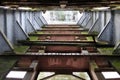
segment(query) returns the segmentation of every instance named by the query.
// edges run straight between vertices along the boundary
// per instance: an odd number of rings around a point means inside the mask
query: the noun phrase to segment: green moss
[[[38,31],[37,34],[44,34],[44,32],[40,31]]]
[[[120,49],[115,49],[113,53],[113,54],[118,55],[120,55]]]
[[[38,37],[36,36],[31,36],[29,37],[30,41],[38,40]]]
[[[108,42],[102,41],[97,41],[97,43],[102,44],[110,44]]]
[[[98,50],[101,54],[106,55],[112,55],[112,54],[114,50],[114,48],[98,48]]]
[[[6,72],[8,72],[10,70],[17,60],[18,59],[11,57],[13,58],[7,57],[2,57],[4,58],[0,58],[0,80],[2,80],[2,77],[5,76]]]
[[[88,32],[86,31],[82,32],[80,33],[82,34],[88,34]]]
[[[30,46],[14,46],[14,51],[19,54],[22,54],[26,52],[29,47]]]
[[[112,64],[120,73],[120,60],[114,60],[110,62],[112,63]]]
[[[89,41],[93,41],[93,38],[91,37],[87,37],[85,38]]]
[[[100,34],[98,32],[94,31],[92,32],[89,33],[91,34]]]

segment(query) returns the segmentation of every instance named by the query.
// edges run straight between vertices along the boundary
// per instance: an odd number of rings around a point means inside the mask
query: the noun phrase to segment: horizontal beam
[[[13,69],[11,70],[18,71],[34,71],[33,68],[25,67],[13,67]]]
[[[23,45],[34,46],[32,45],[45,46],[52,46],[50,45],[54,46],[58,46],[56,45],[63,46],[73,46],[86,47],[103,47],[101,48],[106,47],[114,47],[114,45],[104,44],[96,43],[93,41],[80,41],[76,42],[78,41],[74,42],[62,41],[18,41],[18,43],[21,43]]]
[[[60,41],[17,41],[23,45],[29,45],[29,46],[33,45],[46,46],[52,46],[50,45],[54,46],[58,45],[63,46],[78,46],[82,47],[87,46],[95,46],[94,42],[92,41],[89,42],[85,41],[74,42],[70,43],[72,42],[68,42],[64,41],[66,42]]]
[[[107,62],[111,60],[120,60],[120,55],[65,55],[67,56],[61,55],[31,55],[33,56],[29,55],[10,55],[8,56],[0,56],[0,58],[4,57],[4,59],[12,58],[13,57],[17,57],[21,62],[22,60],[25,65],[26,63],[26,61],[24,63],[24,60],[37,60],[39,63],[37,64],[39,64],[37,68],[39,68],[36,70],[41,71],[54,71],[58,73],[63,72],[61,73],[66,72],[64,73],[68,72],[72,72],[76,71],[74,72],[78,71],[76,72],[83,71],[87,71],[89,68],[89,63],[92,61],[96,61],[96,64],[100,64],[100,62],[102,67],[102,65],[104,66],[107,64],[101,64],[105,62],[103,61]],[[109,64],[108,65],[109,67]]]
[[[89,31],[85,29],[72,29],[68,30],[64,29],[63,30],[57,29],[54,30],[54,29],[49,30],[51,29],[44,29],[40,30],[36,30],[39,31]]]
[[[43,30],[36,30],[39,31],[87,31],[89,30],[81,29],[73,29],[69,30],[65,29],[64,30],[56,29],[51,30],[49,29],[43,29],[45,30],[41,29]]]
[[[52,28],[69,28],[67,29],[72,28],[76,28],[83,29],[79,27],[69,26],[62,26],[56,25],[58,26],[44,26],[41,28],[49,28],[47,29]]]
[[[44,43],[49,44],[50,43],[55,44],[53,43],[58,44],[62,44],[63,43],[64,44],[71,43],[75,44],[74,43],[78,44],[76,43],[94,43],[94,41],[73,41],[75,40],[71,41],[53,41],[55,40],[51,41],[38,41],[40,40],[36,41],[29,41],[25,40],[21,40],[17,42],[22,43],[22,42],[25,43],[23,42],[34,43]]]
[[[20,2],[14,1],[6,1],[8,2],[2,1],[2,5],[8,5],[12,4],[17,5],[32,5],[30,6],[35,5],[44,5],[48,6],[46,5],[51,6],[55,5],[54,6],[56,5],[60,5],[59,0],[58,2],[54,1],[48,1],[44,2],[38,1],[33,1],[29,2],[25,1],[18,1]],[[91,1],[93,2],[85,1],[76,1],[67,3],[68,6],[73,6],[78,5],[76,6],[85,5],[96,5],[97,7],[97,3],[99,5],[102,4],[100,5],[105,5],[109,4],[107,5],[111,4],[119,4],[120,2],[116,1],[113,2],[115,3],[111,3],[114,1],[112,0],[110,1]]]
[[[37,58],[35,59],[34,60],[42,58],[47,58],[51,57],[52,58],[60,57],[64,57],[68,58],[66,57],[72,58],[76,57],[77,58],[82,58],[82,57],[86,58],[90,58],[91,60],[94,59],[98,58],[101,59],[102,58],[106,59],[110,60],[108,59],[112,60],[116,60],[116,59],[120,60],[120,55],[65,55],[67,56],[61,55],[31,55],[33,56],[29,55],[23,55],[25,54],[21,55],[23,54],[19,55],[9,55],[9,56],[5,54],[6,55],[2,54],[4,55],[0,55],[0,59],[1,58],[7,59],[12,58],[10,59],[15,58],[19,59],[24,58],[30,58],[30,59]],[[34,58],[32,58],[32,57],[33,57]]]
[[[96,43],[96,47],[99,48],[105,48],[112,47],[112,49],[115,45],[108,44],[104,44]]]
[[[46,25],[46,27],[55,26],[67,26],[71,27],[75,26],[76,27],[81,27],[79,25],[73,24],[56,24],[58,25],[54,24],[48,24],[50,25]]]
[[[108,67],[104,68],[96,68],[95,70],[96,72],[109,71],[114,71],[116,70],[112,67]]]
[[[47,34],[49,33],[45,34],[47,33],[41,34],[31,33],[33,34],[29,34],[29,36],[72,36],[70,35],[77,36],[92,36],[90,37],[94,36],[98,36],[95,34],[80,34],[82,33],[78,34],[74,34],[76,33],[72,34],[59,34],[61,33],[57,34],[53,33],[54,34]]]

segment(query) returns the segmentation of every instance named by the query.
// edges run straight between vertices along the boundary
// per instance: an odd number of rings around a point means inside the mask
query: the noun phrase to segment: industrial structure
[[[0,61],[0,80],[120,80],[120,56],[119,58],[120,50],[120,19],[119,21],[120,15],[120,0],[1,0],[0,3]],[[59,15],[54,16],[55,12],[51,11],[78,11],[82,15],[78,21],[78,16],[75,15],[78,13],[66,13],[65,15]],[[47,19],[43,15],[49,10],[51,12],[49,16],[52,23],[48,23]],[[69,24],[54,24],[55,20],[69,21]],[[42,72],[51,72],[49,76],[48,73],[45,77],[40,77],[44,75],[41,75]],[[77,20],[76,24],[71,24],[71,21],[76,22]],[[81,76],[82,73],[85,73],[84,76]],[[77,75],[73,73],[80,73]],[[65,75],[63,76],[60,75]]]

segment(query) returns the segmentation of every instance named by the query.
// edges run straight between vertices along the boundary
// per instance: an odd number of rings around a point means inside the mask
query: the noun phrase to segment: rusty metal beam
[[[57,33],[50,34],[46,33],[48,34],[44,33],[46,34],[41,34],[31,33],[33,34],[29,34],[29,36],[72,36],[70,35],[75,36],[85,36],[83,37],[92,36],[90,37],[94,36],[98,36],[95,34],[80,34],[82,33],[78,34],[61,34],[59,33],[55,34]]]
[[[95,69],[98,68],[95,62],[93,61],[92,60],[89,64],[89,69],[90,75],[92,79],[93,80],[99,80],[97,77],[96,72],[95,74]]]
[[[17,42],[23,45],[26,45],[31,46],[32,45],[45,46],[52,46],[50,45],[54,46],[58,45],[63,46],[73,46],[86,47],[114,47],[114,45],[108,44],[104,44],[96,43],[93,41],[80,41],[72,42],[72,43],[68,41],[69,42],[61,41],[30,41],[22,40],[24,41],[19,41]]]
[[[0,58],[3,57],[6,59],[9,57],[9,58],[16,57],[20,60],[18,61],[22,61],[22,64],[27,64],[27,60],[33,61],[36,60],[39,62],[37,67],[37,71],[51,71],[59,73],[62,72],[62,74],[65,70],[65,74],[67,72],[71,72],[88,71],[89,69],[89,64],[91,61],[95,61],[98,66],[100,65],[103,66],[107,65],[105,63],[109,61],[110,60],[117,60],[115,59],[119,60],[120,58],[120,56],[118,55],[65,55],[67,56],[61,55],[31,55],[33,56],[29,55],[11,55],[9,56],[0,56]],[[107,63],[108,67],[109,66],[111,65]],[[96,67],[97,68],[96,66],[94,69],[94,71]],[[17,65],[18,64],[14,65],[17,66]],[[92,66],[91,68],[93,68]]]
[[[55,44],[66,44],[70,43],[75,44],[75,42],[77,46],[77,43],[94,43],[94,41],[53,41],[55,40],[51,41],[42,41],[36,40],[38,41],[32,41],[21,40],[19,41],[20,43],[24,42],[22,43],[26,42],[30,43],[29,42],[34,44],[35,43],[41,44],[39,43],[43,44],[41,43],[46,44],[50,44],[48,43]]]
[[[79,30],[81,29],[76,29],[72,30],[61,30],[62,31],[81,31],[79,32],[85,31],[89,31],[84,29],[83,31],[83,29]],[[46,29],[44,30],[36,30],[39,31],[60,31],[59,29],[53,30]]]
[[[5,5],[12,5],[10,4],[15,5],[32,5],[30,4],[35,5],[40,5],[53,6],[58,5],[59,7],[60,3],[56,2],[49,2],[51,1],[46,2],[42,3],[44,2],[31,1],[33,2],[25,2],[19,1],[21,2],[12,1],[14,2],[9,1],[5,2],[3,0],[2,4]],[[86,1],[82,1],[78,2],[75,2],[67,3],[68,6],[74,6],[87,5],[99,5],[97,4],[104,5],[115,4],[119,4],[120,2],[120,1],[99,1],[101,2],[97,1],[99,2],[95,1],[90,2]],[[113,4],[113,2],[114,2],[114,3]]]
[[[57,45],[62,46],[76,46],[83,47],[96,46],[96,44],[94,44],[93,40],[92,42],[90,41],[79,41],[78,43],[74,42],[70,43],[72,42],[61,42],[57,41],[59,42],[55,41],[47,41],[49,42],[41,41],[19,41],[17,42],[23,45],[26,45],[31,46],[32,45],[45,46],[52,46],[50,45],[55,46]],[[98,45],[101,47],[102,46],[106,46],[104,45]],[[107,44],[107,46],[108,46],[108,45]]]
[[[77,26],[72,25],[74,26],[70,25],[72,26],[68,25],[64,24],[66,25],[55,25],[57,26],[53,25],[42,26],[42,28],[49,28],[47,29],[52,28],[69,28],[67,29],[71,28],[75,28],[80,29],[80,28],[81,27]]]
[[[0,5],[4,6],[8,5],[6,6],[13,6],[17,8],[21,6],[29,7],[36,8],[40,8],[36,10],[49,10],[56,9],[56,10],[60,9],[60,3],[61,5],[60,1],[62,0],[58,1],[57,0],[51,1],[43,1],[45,0],[39,1],[27,1],[29,0],[25,1],[22,0],[18,1],[13,1],[15,0],[11,1],[8,0],[4,1],[2,0],[0,4]],[[92,0],[94,1],[84,0],[86,1],[81,0],[73,1],[75,2],[67,0],[69,2],[65,4],[67,5],[65,9],[70,9],[68,8],[73,9],[77,9],[78,10],[85,9],[89,8],[89,10],[93,8],[94,7],[100,7],[105,6],[103,7],[114,5],[119,5],[120,3],[120,1],[116,0]]]

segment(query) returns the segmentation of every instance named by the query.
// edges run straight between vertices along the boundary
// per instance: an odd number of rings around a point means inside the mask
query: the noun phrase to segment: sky
[[[50,12],[54,12],[55,14],[55,11],[46,11],[46,12],[42,14],[46,20],[48,24],[76,24],[82,15],[84,13],[79,13],[81,12],[77,11],[76,10],[77,14],[76,17],[76,21],[71,21],[73,20],[69,21],[71,20],[65,21],[52,21],[50,20],[51,16],[50,18]],[[57,11],[58,13],[65,14],[72,14],[74,12],[76,11],[74,11]],[[54,16],[53,15],[53,17],[54,17]],[[66,16],[65,15],[65,17],[66,17]],[[71,17],[71,16],[70,15],[70,17]]]

